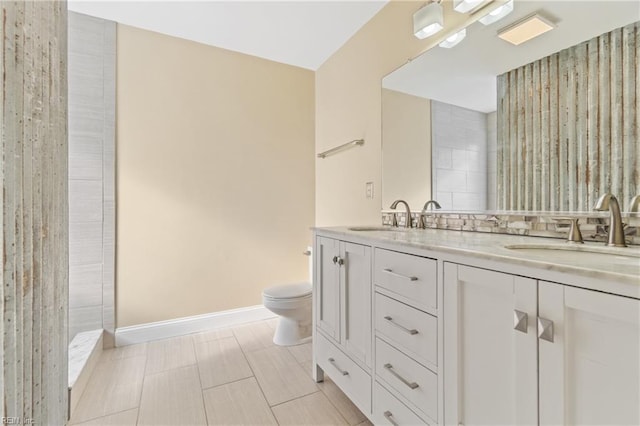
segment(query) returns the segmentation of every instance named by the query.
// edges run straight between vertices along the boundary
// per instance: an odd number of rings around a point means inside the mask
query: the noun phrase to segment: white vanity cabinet
[[[373,283],[375,290],[374,313],[375,341],[374,423],[381,425],[412,424],[436,424],[438,417],[438,378],[437,261],[434,259],[375,247],[374,252],[374,276]]]
[[[514,425],[640,425],[640,281],[634,276],[580,266],[571,269],[551,259],[543,266],[525,257],[515,259],[497,247],[521,240],[489,235],[460,234],[426,230],[422,233],[383,233],[370,239],[342,228],[316,231],[314,261],[314,356],[316,379],[326,373],[375,425],[462,425],[491,424]],[[460,249],[450,241],[458,236]]]
[[[314,307],[314,360],[358,406],[366,415],[371,411],[371,372],[372,365],[371,302],[371,247],[331,238],[317,236],[315,244]],[[321,380],[322,372],[317,379]]]
[[[536,324],[537,307],[536,280],[476,268],[444,263],[444,336],[445,424],[468,424],[537,425],[537,347]],[[514,329],[515,312],[522,313],[518,331]]]
[[[316,244],[315,307],[317,329],[332,339],[335,343],[340,345],[341,349],[364,367],[371,367],[371,250],[369,246],[329,238],[317,237]]]
[[[541,339],[538,344],[540,424],[546,425],[557,424],[640,425],[640,300],[540,281],[538,287],[538,316],[554,323],[553,342]]]
[[[471,267],[445,263],[444,274],[444,288],[445,424],[539,424],[548,425],[571,424],[640,424],[640,300]]]

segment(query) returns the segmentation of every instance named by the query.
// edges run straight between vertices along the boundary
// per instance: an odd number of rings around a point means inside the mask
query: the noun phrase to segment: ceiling
[[[384,78],[383,87],[487,113],[496,110],[496,76],[612,30],[640,20],[640,3],[636,0],[609,0],[605,1],[581,0],[552,0],[536,1],[516,0],[513,12],[505,18],[489,26],[485,26],[478,22],[467,28],[467,36],[460,44],[450,49],[435,47]],[[498,30],[505,27],[537,11],[557,25],[556,29],[515,47],[497,37]]]
[[[301,0],[279,1],[176,1],[68,0],[68,9],[74,11],[132,26],[255,56],[312,70],[316,70],[386,4],[388,0],[308,1]]]

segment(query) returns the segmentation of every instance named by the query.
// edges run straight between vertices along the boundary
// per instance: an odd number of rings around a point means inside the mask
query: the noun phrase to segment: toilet
[[[275,286],[264,289],[262,293],[263,299],[263,305],[272,312],[279,316],[278,324],[274,335],[273,342],[278,345],[285,346],[302,344],[311,340],[311,325],[312,289],[311,284],[307,282]]]

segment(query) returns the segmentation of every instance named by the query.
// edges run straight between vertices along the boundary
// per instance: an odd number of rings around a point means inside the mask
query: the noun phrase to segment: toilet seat
[[[273,300],[298,299],[311,297],[312,289],[311,284],[307,282],[299,283],[268,287],[263,290],[263,298]]]

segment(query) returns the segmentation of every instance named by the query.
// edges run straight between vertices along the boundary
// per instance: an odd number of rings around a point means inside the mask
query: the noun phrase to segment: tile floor
[[[104,351],[70,421],[69,425],[108,425],[112,426],[149,425],[301,425],[372,425],[329,378],[322,383],[315,383],[311,378],[311,343],[287,348],[273,345],[272,338],[277,319],[264,321],[218,330]]]

